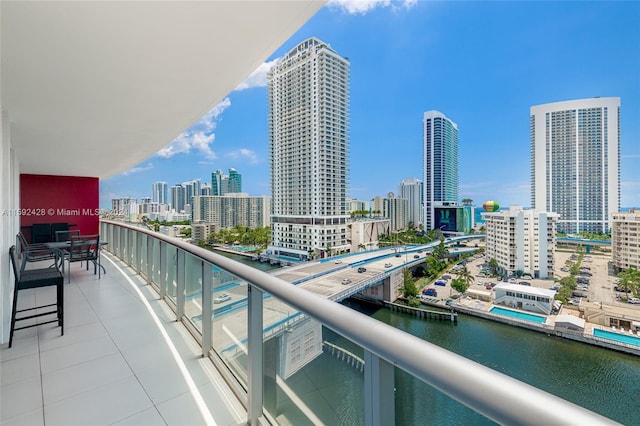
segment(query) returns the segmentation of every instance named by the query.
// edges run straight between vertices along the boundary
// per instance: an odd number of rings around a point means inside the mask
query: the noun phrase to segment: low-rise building
[[[553,306],[554,298],[557,291],[521,285],[518,284],[502,283],[494,286],[495,296],[494,304],[540,313],[547,315],[551,313]]]
[[[380,235],[388,235],[390,231],[390,219],[355,219],[348,224],[347,231],[347,240],[351,246],[350,251],[353,253],[366,250],[370,250],[379,248],[379,239]]]

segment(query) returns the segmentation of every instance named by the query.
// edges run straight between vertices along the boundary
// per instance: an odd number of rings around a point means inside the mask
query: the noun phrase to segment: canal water
[[[640,406],[640,357],[625,354],[486,320],[461,314],[457,323],[419,318],[352,300],[343,303],[355,310],[451,351],[624,424],[639,424]],[[396,408],[397,424],[409,425],[492,424],[487,419],[404,373],[399,371],[396,375]],[[322,392],[323,398],[335,413],[337,424],[361,424],[362,399],[352,390],[364,386],[360,373],[354,372],[352,367],[337,365],[336,360],[328,354],[323,354],[304,368],[304,379],[294,377],[286,382],[293,390],[304,393],[303,384],[317,380],[321,382],[328,371],[345,368],[344,374],[337,375],[341,382],[331,386],[332,392]],[[322,338],[361,356],[363,351],[350,342],[325,328]],[[269,265],[242,258],[243,263],[256,267],[272,269]],[[333,414],[317,412],[320,418],[331,419]]]

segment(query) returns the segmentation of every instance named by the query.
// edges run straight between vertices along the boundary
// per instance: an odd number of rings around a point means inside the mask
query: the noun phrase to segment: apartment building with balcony
[[[635,208],[628,212],[617,212],[612,214],[612,231],[611,235],[612,251],[612,262],[615,269],[619,271],[632,268],[640,271],[640,211]]]
[[[192,223],[205,223],[214,224],[217,229],[224,228],[232,228],[236,226],[240,226],[252,228],[261,227],[265,227],[270,225],[270,197],[266,196],[251,196],[245,193],[229,193],[223,196],[199,196],[193,197],[194,201]]]
[[[491,213],[483,213],[482,216],[485,221],[486,243],[485,258],[488,263],[492,258],[497,261],[499,271],[505,275],[511,275],[519,271],[530,275],[535,278],[552,278],[554,269],[555,238],[558,215],[554,213],[526,210],[519,206],[512,206],[507,210]]]
[[[405,199],[408,201],[408,221],[416,230],[423,224],[424,217],[423,210],[423,198],[424,194],[422,181],[416,178],[406,178],[398,185],[398,198]]]
[[[559,213],[558,232],[575,233],[585,231],[591,233],[609,233],[611,226],[611,215],[620,210],[620,97],[608,97],[564,101],[532,106],[530,110],[531,205],[536,210]]]
[[[323,41],[313,37],[299,43],[274,65],[268,75],[269,138],[272,204],[272,245],[268,248],[271,253],[305,260],[310,256],[324,256],[329,249],[332,253],[348,251],[350,246],[347,241],[348,202],[349,98],[349,61]]]

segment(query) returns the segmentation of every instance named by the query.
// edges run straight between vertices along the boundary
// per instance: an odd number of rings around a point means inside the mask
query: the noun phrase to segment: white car
[[[342,262],[342,260],[338,259],[333,262],[336,264],[341,264]]]
[[[214,304],[219,304],[227,301],[231,299],[231,296],[227,293],[225,293],[215,298],[214,299]]]
[[[393,266],[392,265],[391,263],[385,263],[384,266],[385,268],[389,268]]]
[[[628,302],[632,304],[640,304],[640,298],[630,297],[629,296]]]
[[[347,285],[351,283],[351,279],[346,278],[341,281],[342,286],[343,285]]]

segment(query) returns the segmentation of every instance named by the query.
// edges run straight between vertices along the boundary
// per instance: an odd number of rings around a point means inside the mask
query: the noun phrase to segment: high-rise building
[[[485,258],[487,262],[494,258],[497,262],[499,271],[504,275],[514,274],[519,271],[530,275],[535,278],[552,278],[554,269],[555,236],[558,217],[556,213],[525,210],[520,206],[511,206],[509,210],[491,213],[483,213],[482,216],[485,221],[486,235],[486,245]]]
[[[201,188],[200,190],[200,194],[198,195],[207,196],[213,195],[213,192],[211,184],[207,183],[204,183]]]
[[[212,195],[219,196],[223,195],[227,192],[227,188],[228,178],[224,174],[222,170],[219,169],[212,173],[211,177]]]
[[[424,229],[429,230],[434,229],[434,206],[443,202],[458,202],[458,126],[439,111],[426,111],[423,117],[423,176],[424,195],[423,199],[424,211]]]
[[[423,224],[423,186],[421,181],[416,178],[403,179],[398,188],[398,198],[405,199],[408,201],[408,222],[413,225],[416,229]]]
[[[608,233],[611,227],[611,215],[620,210],[620,97],[572,100],[533,106],[530,110],[531,177],[531,202],[534,209],[555,212],[560,215],[558,230],[567,233],[574,233],[584,231],[594,233]]]
[[[390,221],[391,231],[398,231],[407,229],[409,221],[408,218],[408,200],[401,198],[396,198],[393,193],[389,193],[387,197],[383,199],[383,217],[388,218]]]
[[[340,55],[327,44],[316,38],[310,38],[297,45],[272,67],[268,75],[269,115],[269,137],[272,199],[272,252],[305,260],[310,255],[324,255],[329,249],[333,253],[350,250],[347,238],[348,201],[347,197],[348,173],[349,111],[349,61]]]
[[[186,213],[190,214],[191,210],[190,209],[192,205],[194,196],[199,196],[201,191],[201,183],[199,179],[189,181],[185,182],[182,185],[184,189],[184,202],[185,206],[184,209]]]
[[[230,193],[223,196],[197,196],[193,198],[193,222],[202,222],[216,225],[216,229],[225,228],[231,228],[235,226],[242,226],[252,228],[270,226],[270,198],[266,196],[250,196],[245,193]]]
[[[168,187],[167,182],[154,182],[152,185],[152,201],[161,204],[168,204]]]
[[[242,193],[242,184],[241,175],[234,168],[230,168],[228,178],[228,193]]]
[[[185,198],[184,187],[180,184],[176,184],[171,187],[171,207],[175,212],[179,212],[184,211],[185,204]]]

